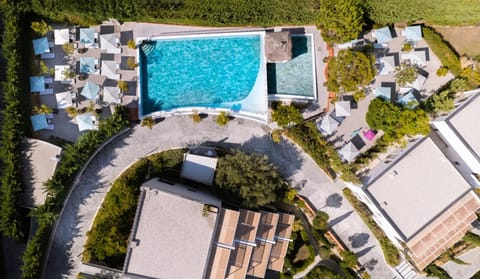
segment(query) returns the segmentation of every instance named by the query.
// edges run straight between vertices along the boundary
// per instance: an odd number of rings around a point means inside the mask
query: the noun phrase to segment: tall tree
[[[219,160],[216,172],[215,183],[220,189],[226,197],[233,201],[237,202],[246,207],[253,208],[274,202],[277,198],[282,196],[286,188],[284,183],[278,172],[276,167],[269,163],[266,156],[250,155],[236,150],[233,154],[227,155]]]
[[[359,0],[321,0],[317,19],[317,23],[320,29],[322,29],[322,35],[325,41],[333,43],[342,43],[353,39],[357,39],[364,25],[363,16],[364,15],[363,8]]]
[[[328,64],[328,79],[327,84],[328,90],[336,92],[343,91],[353,91],[358,89],[358,87],[365,86],[371,82],[375,75],[374,60],[374,56],[368,56],[362,52],[349,50],[341,50],[336,57],[333,57]]]

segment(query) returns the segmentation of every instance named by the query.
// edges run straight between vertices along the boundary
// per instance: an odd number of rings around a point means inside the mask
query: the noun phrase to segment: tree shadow
[[[373,259],[371,259],[364,264],[363,263],[363,268],[364,268],[370,271],[373,271],[378,262],[378,260],[371,258]]]
[[[339,194],[337,193],[335,193],[327,197],[326,202],[326,206],[329,207],[336,208],[340,208],[342,204],[343,197]]]
[[[346,213],[345,213],[340,216],[330,220],[329,223],[329,227],[333,227],[344,220],[348,218],[353,212],[354,211],[350,211]]]
[[[353,248],[359,248],[365,245],[370,237],[370,235],[366,233],[356,233],[348,237],[349,242],[350,241]]]
[[[357,257],[358,258],[359,258],[365,255],[372,249],[373,249],[374,246],[370,246],[370,247],[365,248],[362,250],[356,253],[355,253]]]

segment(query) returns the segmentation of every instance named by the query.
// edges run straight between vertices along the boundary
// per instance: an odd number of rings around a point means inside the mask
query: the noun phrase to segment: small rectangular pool
[[[316,99],[316,81],[315,64],[313,49],[313,39],[311,34],[306,34],[302,35],[298,34],[291,34],[292,46],[292,59],[284,63],[267,63],[268,93],[271,96],[280,95],[312,99]]]

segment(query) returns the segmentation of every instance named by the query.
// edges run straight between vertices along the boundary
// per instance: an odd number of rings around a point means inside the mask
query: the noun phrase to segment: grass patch
[[[399,251],[387,237],[384,232],[373,219],[369,210],[367,206],[356,198],[349,188],[345,188],[343,191],[345,198],[350,202],[352,206],[359,215],[364,222],[369,228],[379,242],[383,252],[385,260],[390,266],[394,267],[400,264],[401,257]]]
[[[86,242],[83,257],[83,262],[92,262],[118,269],[122,269],[123,264],[127,248],[128,238],[130,234],[134,219],[140,191],[140,187],[151,175],[160,176],[168,169],[174,168],[180,170],[181,164],[183,160],[184,149],[177,149],[166,151],[152,155],[137,162],[121,174],[119,178],[114,182],[95,218],[92,228],[87,234],[88,238]]]
[[[455,76],[459,76],[461,73],[461,65],[459,57],[457,53],[449,43],[443,39],[442,35],[435,30],[431,27],[423,27],[422,29],[424,38],[434,53],[439,59],[444,67],[447,67]]]

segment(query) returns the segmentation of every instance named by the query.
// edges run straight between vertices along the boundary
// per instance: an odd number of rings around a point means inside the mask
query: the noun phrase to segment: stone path
[[[268,126],[247,120],[237,119],[231,122],[225,127],[218,127],[210,117],[195,125],[189,117],[171,117],[158,124],[151,130],[137,126],[104,148],[87,167],[67,202],[63,213],[59,218],[59,222],[47,264],[46,277],[50,279],[65,278],[74,278],[80,269],[83,246],[86,240],[86,235],[94,219],[95,215],[112,183],[121,172],[136,160],[149,154],[172,148],[198,145],[203,143],[214,142],[220,145],[230,144],[249,152],[267,154],[272,162],[277,165],[282,175],[292,181],[292,185],[299,188],[302,195],[310,199],[317,208],[323,207],[332,194],[341,195],[340,187],[331,182],[327,176],[321,171],[311,159],[286,140],[279,144],[273,143],[268,135]],[[365,225],[355,213],[342,218],[352,210],[347,201],[342,200],[339,208],[324,208],[337,223],[333,228],[343,240],[357,233],[369,233]],[[384,262],[378,246],[372,236],[368,235],[368,242],[361,247],[354,247],[354,251],[362,252],[361,262],[374,261],[372,278],[393,278],[391,271]],[[351,249],[352,243],[346,243]]]

